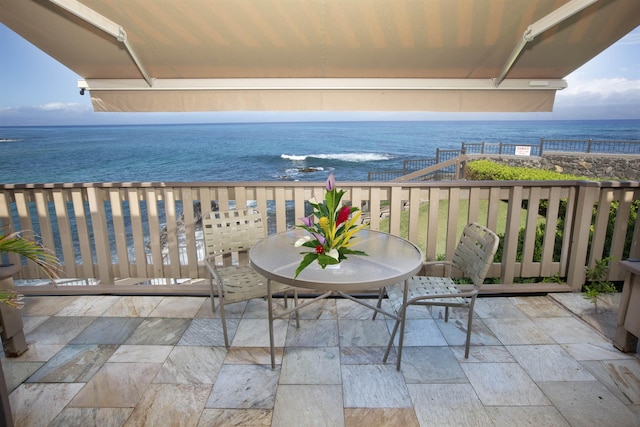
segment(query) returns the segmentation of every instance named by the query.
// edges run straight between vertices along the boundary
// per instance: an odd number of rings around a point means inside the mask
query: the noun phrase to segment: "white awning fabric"
[[[640,0],[218,0],[0,0],[0,22],[81,76],[79,87],[90,94],[95,111],[552,111],[555,93],[566,86],[563,78],[640,25]]]

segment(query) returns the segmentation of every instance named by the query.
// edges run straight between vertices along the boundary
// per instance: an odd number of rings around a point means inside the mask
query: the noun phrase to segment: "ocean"
[[[437,149],[461,149],[461,142],[478,143],[538,144],[541,139],[640,140],[640,120],[586,121],[432,121],[410,122],[321,122],[140,125],[33,127],[0,127],[0,149],[1,154],[0,183],[119,182],[205,182],[228,181],[324,181],[332,171],[340,181],[367,181],[369,172],[401,169],[403,160],[433,158]]]

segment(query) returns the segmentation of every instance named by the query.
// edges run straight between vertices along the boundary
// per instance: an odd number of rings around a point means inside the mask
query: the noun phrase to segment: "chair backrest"
[[[475,223],[469,223],[464,229],[457,246],[452,261],[455,266],[462,270],[464,276],[472,280],[477,289],[481,286],[492,263],[499,244],[499,238],[494,232],[479,224]]]
[[[249,249],[256,243],[266,236],[262,214],[257,209],[251,208],[246,209],[223,211],[213,211],[204,216],[202,222],[205,250],[206,257],[219,256],[229,258],[234,254],[244,257]]]

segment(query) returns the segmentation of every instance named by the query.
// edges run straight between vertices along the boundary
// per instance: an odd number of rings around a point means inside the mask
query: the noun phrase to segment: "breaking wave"
[[[293,161],[303,161],[309,159],[321,159],[336,160],[350,162],[366,162],[392,160],[395,157],[391,155],[380,153],[337,153],[333,154],[319,154],[297,155],[282,154],[280,158]]]

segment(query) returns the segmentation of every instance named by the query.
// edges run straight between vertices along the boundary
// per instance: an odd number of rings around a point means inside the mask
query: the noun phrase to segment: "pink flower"
[[[336,226],[338,226],[343,223],[347,221],[350,214],[351,210],[350,206],[344,206],[339,212],[336,221]]]
[[[317,233],[313,232],[315,233],[312,233],[314,237],[318,240],[321,245],[323,245],[326,243],[326,239],[325,238],[322,234]]]
[[[331,191],[334,190],[336,183],[335,177],[333,173],[331,173],[327,179],[326,186],[327,190]]]

